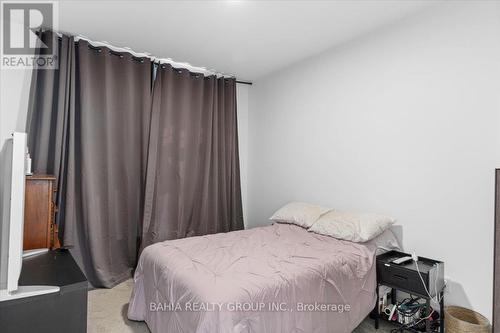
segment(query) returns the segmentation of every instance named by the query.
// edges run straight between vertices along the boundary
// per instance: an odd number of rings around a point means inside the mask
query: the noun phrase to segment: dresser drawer
[[[385,284],[392,287],[403,290],[410,291],[417,294],[423,295],[427,295],[422,281],[419,276],[417,271],[406,269],[395,264],[378,262],[377,265],[377,279],[380,284]],[[426,275],[425,273],[421,275],[426,281]]]
[[[27,250],[43,248],[54,248],[54,236],[57,231],[54,227],[55,219],[55,214],[56,208],[54,203],[55,195],[55,177],[47,175],[34,175],[26,177],[25,198],[24,224],[23,239],[23,250]]]

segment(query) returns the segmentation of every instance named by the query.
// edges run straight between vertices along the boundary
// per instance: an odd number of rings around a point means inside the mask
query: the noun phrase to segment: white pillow
[[[393,224],[395,223],[395,219],[382,215],[344,212],[332,211],[322,215],[308,230],[316,233],[354,242],[365,242],[370,240],[381,234]]]
[[[317,205],[301,202],[292,202],[287,204],[274,213],[269,219],[276,222],[283,223],[295,224],[302,227],[307,228],[311,227],[313,224],[321,215],[326,213],[332,209]]]

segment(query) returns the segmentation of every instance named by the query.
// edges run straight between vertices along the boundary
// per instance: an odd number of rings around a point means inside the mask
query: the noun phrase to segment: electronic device
[[[379,286],[379,294],[378,292],[379,298],[378,303],[379,311],[382,313],[389,303],[389,298],[391,295],[392,288],[385,286]]]
[[[421,316],[421,309],[425,308],[425,304],[418,303],[418,299],[409,298],[404,300],[397,305],[397,320],[400,324],[409,325],[416,322]]]
[[[4,158],[1,165],[2,175],[2,199],[0,208],[1,216],[0,273],[0,301],[22,298],[50,293],[58,292],[60,287],[46,286],[18,286],[18,281],[21,271],[23,257],[45,252],[49,249],[32,250],[23,254],[24,201],[25,191],[25,178],[26,172],[25,168],[26,150],[26,133],[15,132],[5,145]]]
[[[393,260],[392,263],[397,264],[395,265],[400,265],[410,261],[414,259],[413,258],[412,256],[406,256],[404,257],[398,258]]]
[[[395,314],[397,309],[397,305],[395,304],[392,304],[385,306],[382,312],[387,316],[386,320],[390,321],[394,321],[397,320],[397,316],[393,315]]]

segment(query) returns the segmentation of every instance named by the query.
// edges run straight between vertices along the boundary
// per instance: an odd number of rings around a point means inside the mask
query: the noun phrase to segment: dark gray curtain
[[[158,241],[235,230],[243,228],[239,166],[236,109],[236,84],[234,79],[207,77],[184,70],[177,70],[168,65],[159,67],[152,92],[152,62],[145,58],[136,58],[127,53],[116,53],[104,47],[96,48],[81,40],[77,43],[66,35],[59,38],[50,32],[41,34],[45,43],[57,43],[59,70],[34,70],[27,127],[34,172],[54,174],[58,180],[58,223],[63,246],[69,247],[91,283],[97,287],[110,287],[129,277],[136,263],[139,248]]]
[[[86,41],[80,41],[76,44],[64,35],[59,46],[61,54],[66,56],[60,58],[62,67],[57,71],[35,71],[28,129],[30,149],[33,153],[33,164],[35,172],[45,172],[57,174],[59,181],[59,221],[63,238],[63,245],[72,248],[72,253],[82,266],[89,281],[95,286],[111,287],[129,277],[136,263],[140,236],[143,206],[151,108],[151,61],[147,59],[137,59],[126,53],[115,53],[106,48],[91,47]]]
[[[213,76],[206,77],[186,70],[175,69],[168,65],[161,65],[158,69],[153,91],[152,123],[150,139],[145,211],[143,230],[143,247],[155,242],[171,239],[242,229],[243,225],[240,182],[236,109],[236,79],[226,79]]]
[[[72,37],[64,36],[60,37],[50,32],[40,33],[40,39],[56,51],[58,59],[58,68],[54,70],[34,70],[32,74],[30,96],[27,121],[28,145],[31,155],[33,168],[37,173],[57,175],[57,200],[59,212],[56,216],[56,222],[59,228],[59,235],[64,234],[64,211],[63,196],[66,178],[68,126],[69,109],[74,97],[74,83],[74,41]]]

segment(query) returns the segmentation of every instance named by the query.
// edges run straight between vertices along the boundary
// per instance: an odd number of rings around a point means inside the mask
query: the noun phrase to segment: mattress
[[[142,252],[134,277],[134,286],[128,310],[128,319],[146,322],[152,332],[238,333],[243,332],[274,333],[280,332],[335,333],[351,332],[375,306],[376,274],[374,260],[377,247],[376,242],[354,243],[312,233],[300,227],[286,224],[275,224],[269,226],[240,231],[167,241],[149,246]]]

